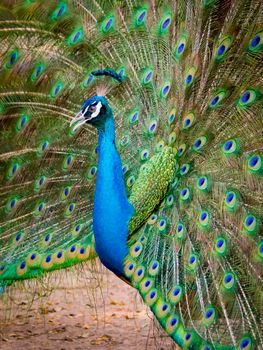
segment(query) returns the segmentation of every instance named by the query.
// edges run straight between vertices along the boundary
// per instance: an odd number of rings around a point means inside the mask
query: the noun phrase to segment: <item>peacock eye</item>
[[[96,110],[97,106],[97,102],[94,102],[94,103],[90,105],[85,107],[85,108],[82,109],[82,114],[85,115],[86,115],[87,112],[94,113]]]
[[[96,111],[96,107],[97,103],[95,104],[93,104],[89,106],[88,111],[92,113]]]

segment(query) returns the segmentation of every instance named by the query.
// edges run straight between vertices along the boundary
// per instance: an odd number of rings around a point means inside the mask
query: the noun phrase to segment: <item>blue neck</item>
[[[128,223],[134,213],[132,205],[128,201],[126,194],[122,169],[121,160],[115,145],[115,130],[112,112],[108,111],[109,115],[106,119],[103,128],[98,129],[99,139],[99,158],[97,174],[93,218],[93,227],[96,245],[96,250],[103,264],[112,271],[119,276],[123,275],[124,264],[124,260],[128,252],[127,244],[128,228]]]

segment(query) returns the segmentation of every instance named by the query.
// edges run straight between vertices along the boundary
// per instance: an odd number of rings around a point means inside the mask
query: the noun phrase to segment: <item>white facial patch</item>
[[[99,101],[96,105],[96,109],[95,110],[91,115],[91,116],[88,120],[94,119],[95,118],[99,115],[102,105],[103,104]]]

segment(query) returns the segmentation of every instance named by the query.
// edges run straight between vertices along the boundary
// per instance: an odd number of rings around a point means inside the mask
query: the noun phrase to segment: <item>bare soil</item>
[[[72,271],[52,275],[47,281],[40,282],[32,281],[23,285],[11,287],[0,299],[0,350],[22,349],[29,350],[79,350],[88,349],[101,350],[148,349],[176,349],[172,342],[156,324],[150,311],[142,302],[140,297],[135,290],[111,273],[102,270],[95,275],[87,272],[82,277],[82,271]]]

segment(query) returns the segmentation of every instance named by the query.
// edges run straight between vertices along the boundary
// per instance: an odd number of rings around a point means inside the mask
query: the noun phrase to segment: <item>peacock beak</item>
[[[86,123],[87,120],[86,119],[83,113],[82,112],[81,110],[71,121],[70,123],[70,127],[74,126],[73,127],[73,129],[71,130],[75,131],[82,125]]]

